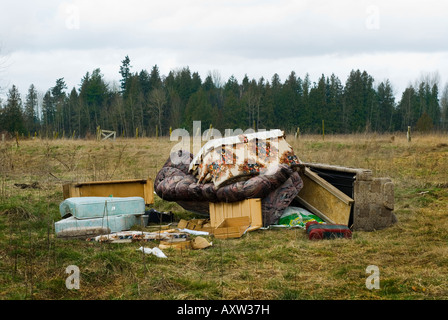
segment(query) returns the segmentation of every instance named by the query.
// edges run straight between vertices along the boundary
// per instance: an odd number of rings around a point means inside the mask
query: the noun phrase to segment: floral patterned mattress
[[[268,173],[276,168],[279,164],[283,164],[293,167],[301,164],[290,145],[286,142],[283,131],[279,130],[265,131],[212,140],[203,146],[199,152],[193,159],[189,168],[189,172],[196,177],[199,183],[204,183],[213,182],[216,188],[241,180],[244,180],[251,176]]]

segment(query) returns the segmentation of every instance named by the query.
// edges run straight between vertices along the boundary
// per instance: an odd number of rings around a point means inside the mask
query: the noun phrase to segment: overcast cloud
[[[162,75],[167,75],[172,70],[188,66],[192,72],[198,72],[204,80],[209,71],[218,70],[224,82],[233,74],[240,82],[246,73],[249,78],[271,78],[274,73],[278,73],[282,81],[293,71],[302,78],[309,72],[312,81],[317,81],[321,74],[330,75],[334,73],[344,82],[352,69],[366,70],[378,82],[389,79],[399,97],[403,89],[423,73],[438,72],[444,86],[448,69],[448,2],[429,0],[421,1],[261,1],[257,0],[197,1],[178,0],[150,1],[129,0],[125,1],[96,1],[76,0],[63,2],[50,0],[30,1],[6,1],[0,5],[0,52],[2,64],[0,71],[0,85],[3,97],[13,83],[23,95],[32,83],[42,92],[54,86],[56,79],[63,77],[69,88],[78,88],[82,75],[99,67],[107,80],[112,82],[120,80],[119,68],[125,56],[130,55],[132,71],[149,70],[157,63]]]

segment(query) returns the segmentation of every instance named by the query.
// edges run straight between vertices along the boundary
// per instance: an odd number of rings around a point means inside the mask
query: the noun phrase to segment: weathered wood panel
[[[261,199],[248,199],[242,201],[227,203],[222,202],[209,204],[210,212],[210,220],[212,228],[216,228],[227,218],[234,218],[239,217],[248,216],[251,222],[251,226],[248,231],[258,229],[263,226],[262,217]]]
[[[354,202],[354,200],[343,193],[335,187],[317,175],[308,168],[306,168],[301,174],[304,184],[304,186],[297,196],[298,201],[304,205],[309,210],[314,213],[327,222],[348,225],[350,216],[351,208]]]
[[[137,196],[142,197],[147,205],[154,203],[154,188],[152,179],[148,178],[147,180],[143,179],[122,180],[106,181],[98,181],[77,183],[65,184],[63,187],[63,193],[64,199],[72,197],[94,196],[103,197],[113,196],[114,197],[130,197]]]

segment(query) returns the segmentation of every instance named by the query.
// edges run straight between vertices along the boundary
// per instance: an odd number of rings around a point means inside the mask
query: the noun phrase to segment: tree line
[[[269,80],[262,77],[258,80],[245,76],[240,83],[233,75],[224,82],[218,72],[210,72],[203,80],[197,72],[191,72],[188,67],[170,71],[168,75],[161,75],[158,66],[154,65],[151,70],[132,71],[130,58],[126,56],[119,67],[120,81],[116,84],[107,82],[99,68],[85,74],[78,88],[68,89],[64,78],[57,79],[55,85],[41,95],[32,83],[23,99],[15,84],[8,91],[6,101],[0,102],[0,132],[43,137],[93,137],[99,128],[116,131],[117,135],[125,137],[146,136],[169,136],[170,129],[181,128],[191,130],[195,120],[200,120],[204,131],[212,126],[222,132],[226,129],[281,129],[287,132],[296,132],[297,128],[303,133],[320,133],[324,125],[325,133],[384,132],[406,131],[409,125],[419,131],[448,130],[448,83],[440,93],[438,78],[433,76],[423,77],[403,90],[400,101],[396,101],[392,85],[388,79],[376,85],[374,78],[365,71],[352,70],[344,83],[336,75],[322,76],[313,83],[308,74],[301,78],[293,70],[283,82],[277,73]]]

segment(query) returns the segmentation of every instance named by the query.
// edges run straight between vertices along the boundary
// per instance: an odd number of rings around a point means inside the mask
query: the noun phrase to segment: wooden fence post
[[[322,132],[323,140],[325,140],[325,131],[324,124],[324,120],[322,120]]]

